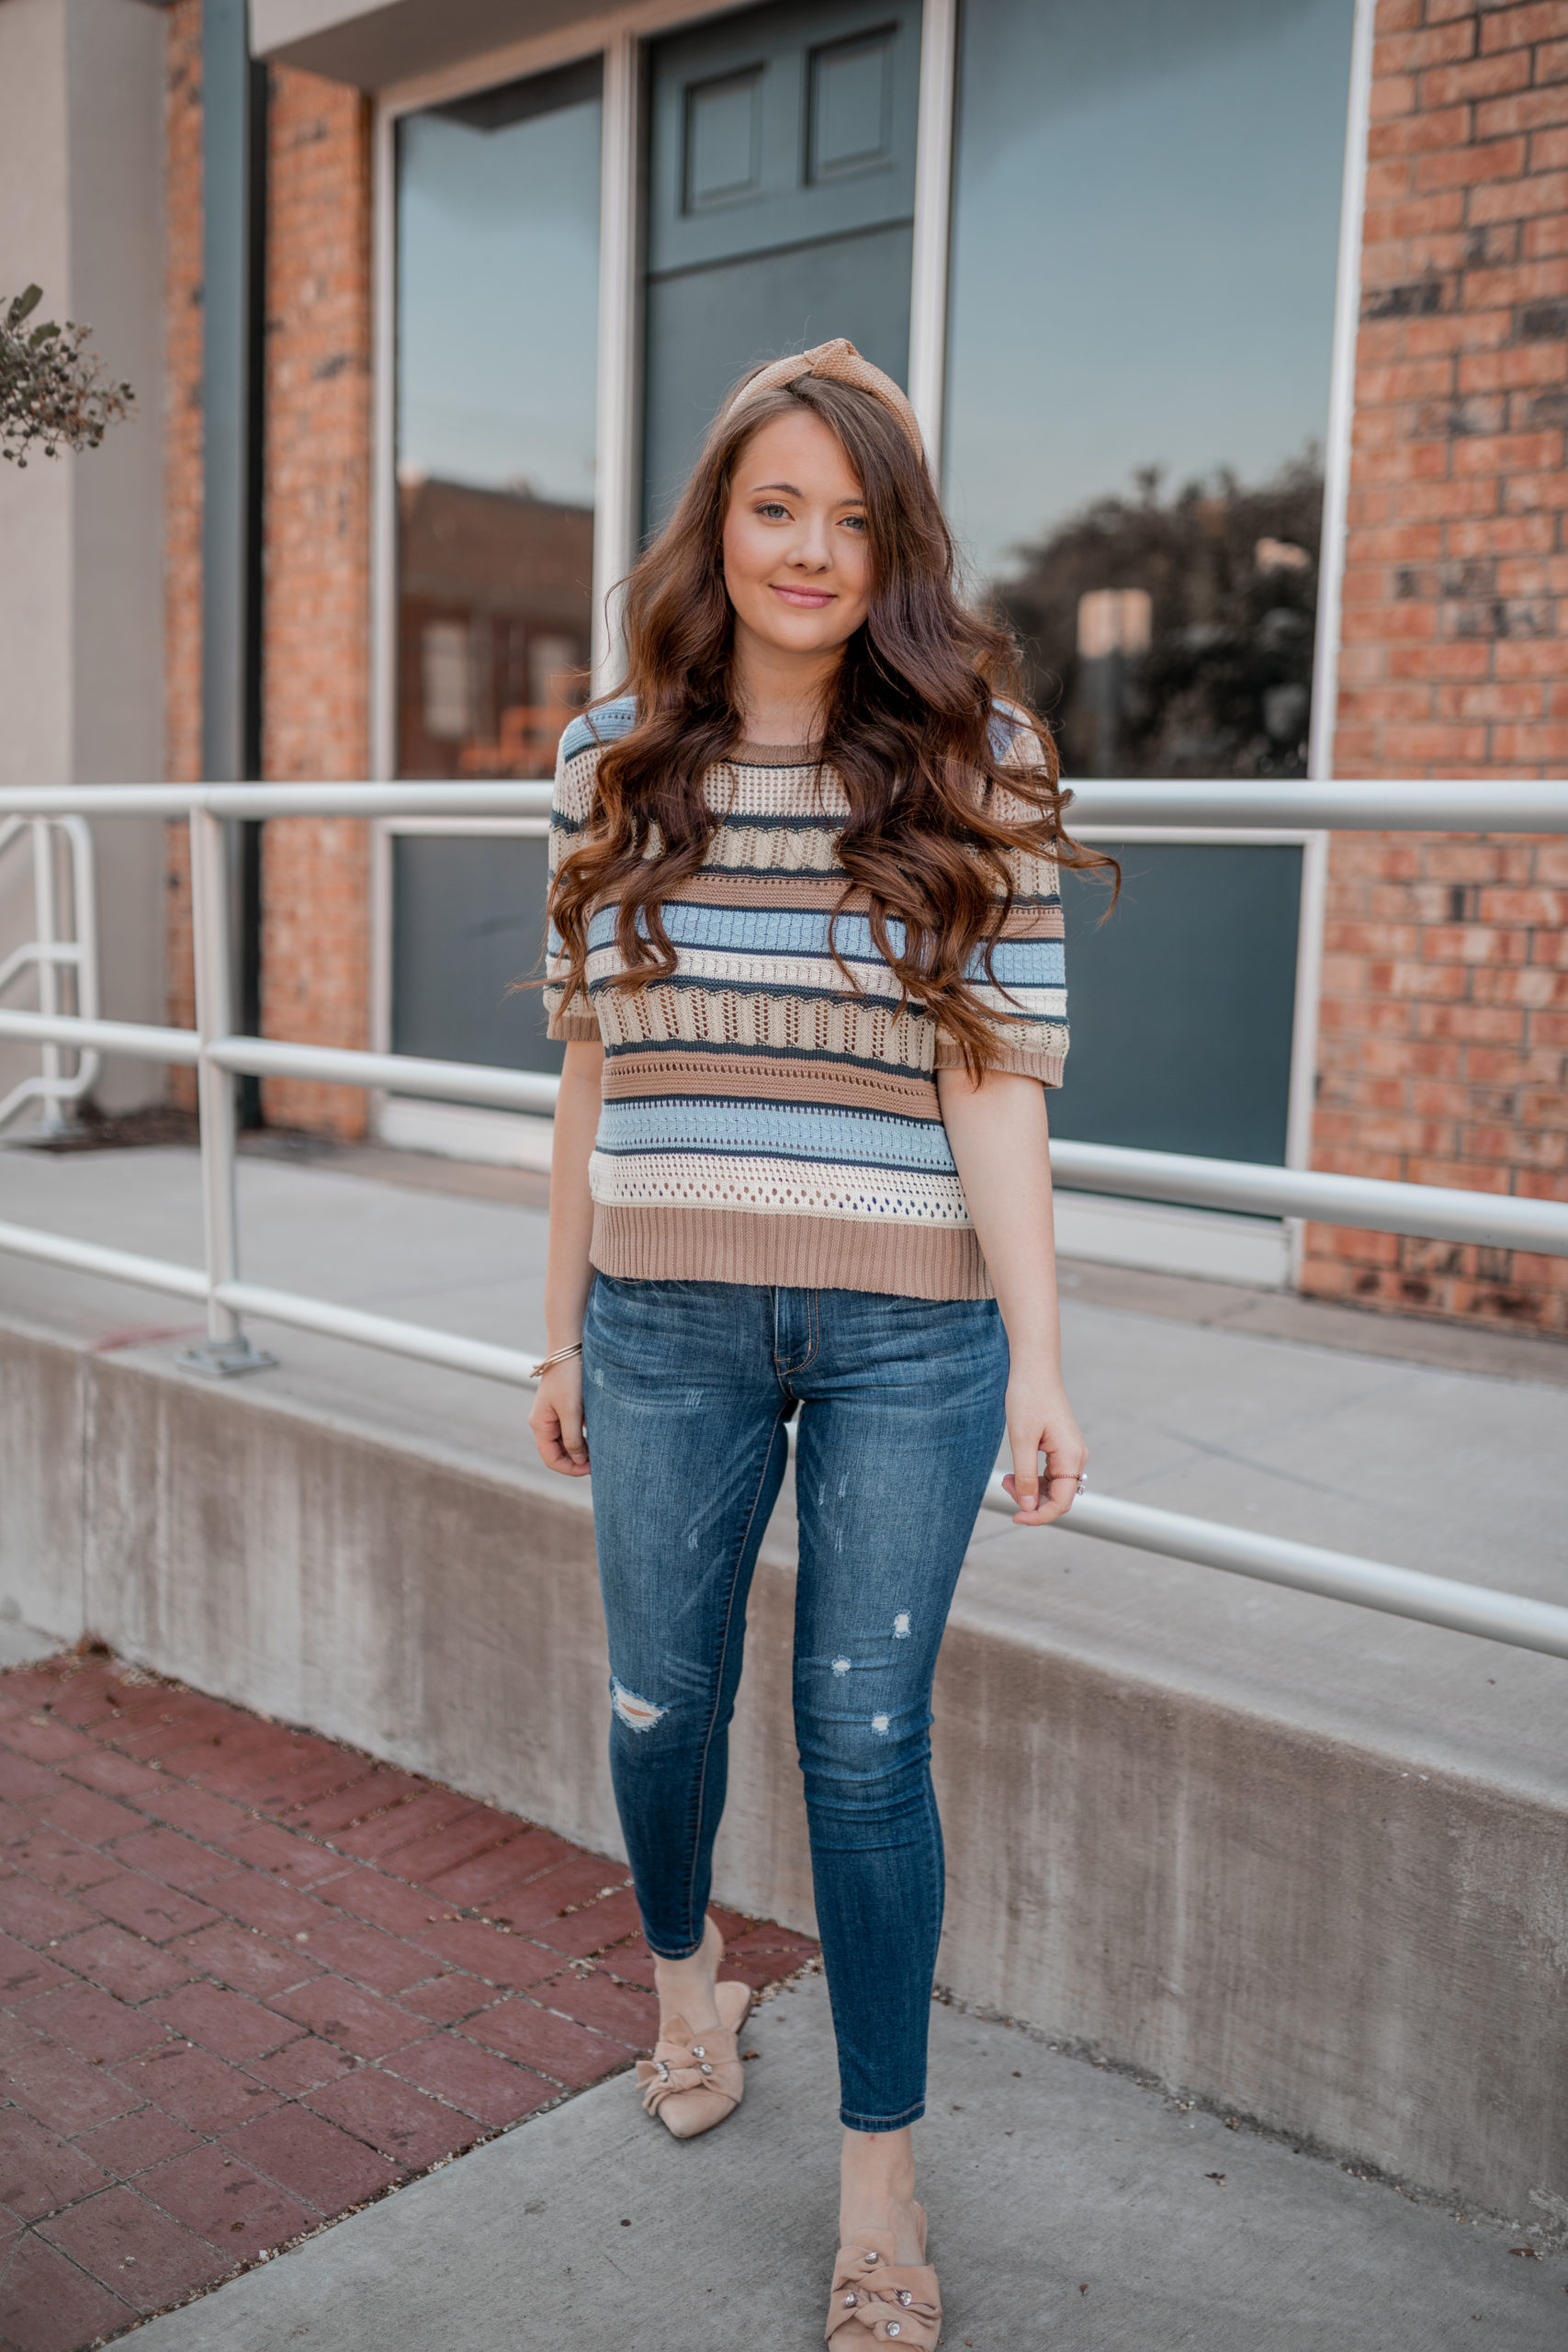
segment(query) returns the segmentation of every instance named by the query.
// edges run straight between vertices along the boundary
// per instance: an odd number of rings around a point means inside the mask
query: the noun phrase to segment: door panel
[[[1122,899],[1104,922],[1105,886],[1064,869],[1071,1044],[1064,1089],[1051,1097],[1051,1131],[1059,1137],[1273,1164],[1284,1162],[1303,852],[1297,845],[1109,842],[1123,869]]]
[[[547,1039],[542,995],[536,989],[511,994],[512,983],[537,977],[543,938],[548,843],[543,837],[393,837],[393,1051],[434,1058],[464,1060],[522,1069],[559,1071],[564,1049]]]
[[[725,390],[747,368],[807,345],[843,334],[900,382],[907,376],[920,14],[919,0],[858,6],[840,0],[786,0],[659,43],[651,65],[645,361],[644,520],[653,526],[671,510]]]

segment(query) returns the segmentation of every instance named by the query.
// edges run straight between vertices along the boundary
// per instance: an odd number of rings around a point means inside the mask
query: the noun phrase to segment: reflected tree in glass
[[[957,125],[943,488],[976,571],[1028,640],[1036,690],[1056,718],[1068,773],[1159,776],[1300,775],[1305,760],[1327,413],[1353,0],[964,0]]]
[[[1033,697],[1051,715],[1068,773],[1139,777],[1303,775],[1306,768],[1323,493],[1322,464],[1313,449],[1254,488],[1225,473],[1165,493],[1158,468],[1142,469],[1128,493],[1094,498],[1035,542],[1020,547],[994,587],[996,599],[1023,641]]]

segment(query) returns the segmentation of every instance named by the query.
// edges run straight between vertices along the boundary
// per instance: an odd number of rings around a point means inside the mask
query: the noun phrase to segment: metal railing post
[[[53,952],[58,943],[57,895],[52,824],[49,818],[36,818],[32,823],[34,929],[39,953],[37,971],[38,1001],[40,1012],[51,1019],[60,1012],[59,973]],[[42,1131],[45,1135],[59,1134],[70,1124],[62,1112],[62,1079],[61,1046],[47,1043],[41,1049]]]
[[[236,1162],[237,1128],[233,1077],[211,1059],[207,1048],[230,1034],[231,999],[229,894],[223,820],[197,807],[190,814],[191,901],[197,1031],[199,1042],[197,1089],[207,1291],[207,1337],[177,1359],[184,1369],[209,1377],[230,1377],[269,1367],[276,1359],[254,1347],[243,1331],[237,1313],[220,1300],[221,1288],[238,1279]]]

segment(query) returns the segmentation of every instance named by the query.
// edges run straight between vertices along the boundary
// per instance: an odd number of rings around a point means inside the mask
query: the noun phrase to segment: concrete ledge
[[[939,1770],[950,1854],[950,1905],[941,1973],[956,1996],[1452,2199],[1551,2227],[1568,2221],[1568,2111],[1558,2092],[1568,2063],[1568,1884],[1562,1867],[1565,1807],[1538,1775],[1445,1770],[1433,1758],[1227,1696],[1186,1669],[1065,1635],[1047,1582],[1009,1565],[1006,1544],[978,1544],[966,1569],[937,1686]],[[620,1850],[604,1752],[604,1668],[588,1502],[583,1491],[312,1400],[268,1379],[212,1387],[178,1376],[152,1349],[108,1353],[13,1323],[0,1327],[0,1582],[30,1622],[66,1640],[89,1631],[139,1662],[501,1802],[604,1852]],[[789,1719],[792,1527],[780,1512],[757,1579],[718,1880],[727,1901],[810,1928],[809,1876]]]

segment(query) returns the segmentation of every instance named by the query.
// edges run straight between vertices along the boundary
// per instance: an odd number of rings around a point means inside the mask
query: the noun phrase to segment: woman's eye
[[[855,532],[864,534],[867,528],[867,520],[863,514],[852,514],[843,518],[847,527]]]
[[[762,504],[756,510],[760,517],[771,520],[788,519],[788,509],[782,504],[775,502],[769,502]]]

